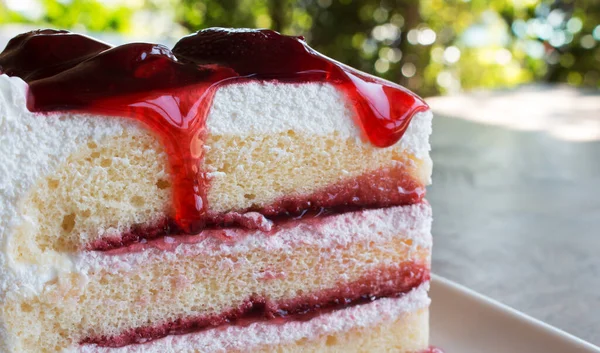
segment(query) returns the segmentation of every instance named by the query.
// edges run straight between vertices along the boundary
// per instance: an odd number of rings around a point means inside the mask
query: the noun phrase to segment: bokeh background
[[[477,88],[510,87],[534,81],[549,82],[562,82],[575,86],[600,87],[600,1],[546,0],[302,0],[133,0],[127,1],[105,0],[0,0],[0,47],[16,33],[39,27],[64,28],[99,36],[114,44],[128,40],[151,41],[173,44],[180,36],[211,26],[254,27],[271,28],[291,35],[303,35],[312,46],[329,56],[358,68],[400,83],[425,96],[450,93]]]

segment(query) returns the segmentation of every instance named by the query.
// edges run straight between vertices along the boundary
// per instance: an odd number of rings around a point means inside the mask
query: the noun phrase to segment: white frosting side
[[[430,205],[424,203],[414,205],[368,210],[352,213],[346,213],[328,217],[314,222],[304,222],[292,227],[283,227],[268,235],[260,231],[251,231],[236,229],[202,231],[196,243],[182,243],[173,245],[171,249],[148,247],[144,251],[112,255],[108,253],[89,251],[80,253],[74,258],[77,271],[85,274],[103,269],[112,273],[135,271],[139,266],[148,262],[168,263],[185,256],[202,257],[212,257],[260,250],[273,253],[290,252],[300,246],[315,246],[326,249],[337,247],[344,247],[350,244],[363,243],[367,244],[371,243],[380,244],[397,237],[402,234],[408,239],[412,240],[409,252],[415,252],[419,249],[430,249],[432,244],[431,233],[432,214]],[[225,268],[231,265],[225,258],[221,265]],[[168,242],[177,242],[176,238],[169,238]]]
[[[121,119],[94,117],[80,115],[75,118],[69,114],[53,114],[45,116],[30,113],[26,107],[27,84],[21,79],[0,75],[0,248],[0,299],[8,290],[13,290],[38,292],[46,281],[53,278],[57,269],[55,259],[49,259],[50,263],[42,263],[38,266],[20,266],[8,257],[9,238],[16,227],[28,222],[18,212],[20,201],[41,178],[53,172],[58,165],[63,162],[82,145],[90,141],[99,141],[107,136],[120,133],[124,129],[136,128],[133,124]]]
[[[92,117],[80,115],[75,118],[70,114],[53,114],[46,116],[40,116],[29,112],[26,107],[27,84],[21,79],[0,75],[0,302],[8,295],[33,295],[41,292],[44,284],[62,272],[71,270],[72,264],[67,255],[53,254],[39,259],[39,264],[27,264],[17,263],[9,254],[10,238],[17,226],[36,226],[27,224],[30,220],[24,219],[18,211],[21,199],[27,195],[38,180],[51,173],[83,144],[89,141],[99,141],[107,136],[120,133],[123,129],[136,128],[122,119]],[[0,343],[9,344],[9,339],[0,319]]]
[[[355,120],[355,113],[343,93],[329,83],[282,84],[271,82],[249,82],[241,84],[223,86],[216,92],[211,110],[207,119],[207,127],[210,133],[220,135],[272,134],[293,130],[297,132],[315,135],[324,135],[337,132],[341,138],[354,138],[365,139]],[[430,149],[429,143],[432,115],[430,110],[415,115],[406,133],[400,141],[400,148],[406,150],[420,158],[424,158]]]
[[[246,351],[266,345],[279,345],[294,342],[303,339],[315,339],[321,336],[341,333],[357,328],[364,328],[395,321],[402,315],[406,313],[411,313],[429,306],[430,300],[427,295],[429,284],[425,283],[401,298],[383,298],[368,304],[356,306],[322,315],[308,321],[292,321],[281,324],[273,324],[266,322],[252,324],[246,327],[232,326],[183,335],[168,336],[161,339],[138,345],[131,345],[119,348],[106,348],[93,345],[85,345],[71,348],[65,352],[71,353],[179,353],[188,352],[219,353],[231,351]]]
[[[419,112],[415,114],[407,130],[399,142],[401,149],[408,151],[413,154],[416,158],[423,159],[429,159],[429,153],[431,150],[431,146],[429,141],[429,137],[432,132],[432,125],[433,115],[431,109],[423,112]]]

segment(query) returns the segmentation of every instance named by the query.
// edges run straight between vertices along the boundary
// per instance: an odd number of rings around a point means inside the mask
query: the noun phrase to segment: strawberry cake
[[[302,37],[285,36],[268,30],[210,28],[181,39],[172,49],[152,43],[134,43],[114,47],[89,37],[64,31],[38,30],[13,37],[0,56],[0,352],[188,352],[422,352],[428,349],[428,322],[432,211],[424,196],[431,174],[429,137],[432,115],[422,99],[400,86],[355,70],[311,50]]]

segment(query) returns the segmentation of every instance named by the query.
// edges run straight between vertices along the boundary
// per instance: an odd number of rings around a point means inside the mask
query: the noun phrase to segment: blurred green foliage
[[[311,46],[331,57],[355,67],[400,83],[424,95],[459,91],[464,89],[506,87],[536,80],[600,87],[600,1],[552,0],[420,0],[203,0],[133,0],[128,2],[87,0],[0,0],[0,24],[21,23],[95,32],[108,31],[143,37],[172,38],[210,26],[272,28],[287,34],[304,35]]]
[[[44,24],[59,28],[74,29],[79,27],[91,31],[108,31],[125,32],[129,30],[130,19],[134,10],[133,8],[121,5],[120,6],[108,7],[101,1],[95,0],[74,0],[70,1],[40,0],[36,5],[40,8],[36,11],[39,15],[32,19],[29,12],[11,10],[10,4],[15,4],[18,9],[22,8],[19,3],[29,1],[15,0],[8,2],[4,2],[0,0],[0,24],[13,23],[25,23]]]

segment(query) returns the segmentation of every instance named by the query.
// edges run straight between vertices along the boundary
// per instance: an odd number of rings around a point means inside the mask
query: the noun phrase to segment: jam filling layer
[[[333,185],[309,195],[284,197],[269,205],[259,208],[254,208],[223,214],[209,212],[206,222],[206,229],[230,228],[259,229],[268,232],[279,225],[299,220],[304,220],[323,217],[370,208],[381,208],[395,206],[416,204],[423,201],[426,189],[418,182],[401,166],[371,172]],[[156,223],[152,225],[141,225],[132,227],[129,231],[119,236],[106,237],[94,241],[87,246],[87,250],[104,251],[123,248],[133,244],[159,238],[165,236],[180,236],[186,234],[175,221],[168,219]]]
[[[428,266],[410,262],[406,262],[396,267],[379,269],[350,284],[343,284],[338,287],[282,301],[273,301],[268,298],[258,295],[250,297],[241,305],[228,311],[213,315],[183,318],[166,322],[162,324],[136,328],[122,333],[116,336],[92,336],[84,338],[79,344],[94,344],[104,347],[118,347],[134,344],[144,343],[156,339],[171,335],[177,335],[201,331],[227,325],[240,325],[244,326],[257,322],[266,322],[278,324],[291,320],[309,320],[320,314],[342,309],[356,305],[365,304],[381,298],[402,296],[431,278]]]
[[[216,89],[223,85],[258,80],[269,80],[284,83],[323,82],[335,85],[353,104],[356,117],[355,121],[372,144],[379,147],[391,146],[401,138],[415,112],[427,110],[427,105],[418,97],[401,86],[363,73],[339,63],[316,52],[305,43],[302,37],[285,36],[270,30],[238,30],[210,28],[181,39],[172,50],[162,45],[147,43],[135,43],[114,47],[85,36],[62,31],[42,30],[25,33],[12,39],[0,56],[0,73],[21,77],[29,84],[27,104],[31,112],[74,112],[130,118],[139,121],[155,133],[167,151],[174,188],[173,202],[175,211],[173,221],[179,231],[190,234],[204,229],[210,222],[211,217],[206,192],[209,182],[202,167],[204,141],[206,134],[206,121]]]

